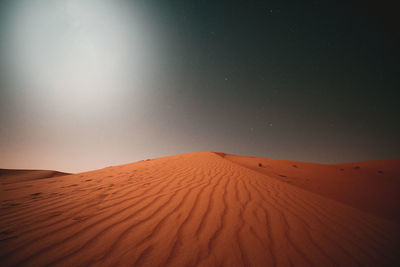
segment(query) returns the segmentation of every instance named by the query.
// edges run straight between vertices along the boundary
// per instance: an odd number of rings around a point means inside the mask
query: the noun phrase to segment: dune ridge
[[[396,254],[399,243],[399,224],[394,221],[360,210],[333,199],[288,183],[233,162],[212,152],[183,154],[124,165],[79,174],[1,185],[0,242],[0,262],[2,266],[85,266],[89,265],[114,266],[254,266],[353,266],[357,265],[368,266],[395,265],[400,263]]]
[[[0,169],[0,183],[3,184],[8,184],[26,181],[39,179],[43,179],[47,178],[60,176],[69,175],[70,173],[61,172],[50,170],[33,170],[13,169]]]
[[[400,159],[370,161],[338,164],[321,164],[264,158],[259,157],[239,156],[222,153],[216,153],[223,158],[240,165],[281,181],[321,195],[373,214],[377,216],[400,222],[400,209],[396,207],[400,206]]]

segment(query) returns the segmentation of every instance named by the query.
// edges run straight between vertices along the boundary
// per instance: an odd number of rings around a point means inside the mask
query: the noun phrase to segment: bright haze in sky
[[[222,151],[228,153],[328,163],[392,158],[399,157],[400,111],[395,95],[399,88],[398,63],[395,59],[397,48],[391,24],[380,18],[376,7],[339,4],[335,1],[314,2],[292,1],[229,1],[229,5],[222,1],[102,0],[3,0],[0,6],[0,168],[52,169],[71,172],[84,171],[156,157],[195,151]]]
[[[1,146],[3,156],[2,165],[11,167],[79,169],[81,163],[87,169],[108,164],[116,157],[116,162],[136,159],[128,150],[129,145],[135,144],[135,132],[140,132],[143,126],[138,110],[144,104],[144,94],[154,85],[157,68],[157,50],[151,45],[157,42],[151,19],[146,17],[145,12],[125,1],[91,0],[87,1],[73,0],[27,0],[13,2],[7,7],[6,16],[3,20],[1,56],[2,60],[2,95],[7,97],[6,107],[11,116],[4,119],[8,129],[4,129]]]

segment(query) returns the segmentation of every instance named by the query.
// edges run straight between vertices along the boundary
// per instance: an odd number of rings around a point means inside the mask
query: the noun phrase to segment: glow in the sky
[[[80,161],[87,169],[104,166],[113,162],[133,161],[134,157],[128,151],[136,151],[138,147],[127,145],[132,128],[140,117],[137,111],[146,104],[143,98],[154,86],[157,81],[156,75],[161,52],[156,49],[157,40],[156,23],[151,16],[134,3],[121,0],[24,0],[10,2],[2,20],[0,53],[2,74],[1,86],[2,96],[7,98],[1,109],[8,114],[5,119],[1,147],[2,153],[8,155],[5,165],[18,168],[18,160],[22,168],[58,168],[71,170],[60,163],[64,161],[76,166],[78,171]]]
[[[17,2],[10,11],[7,25],[6,36],[7,44],[4,50],[12,83],[17,87],[27,90],[28,95],[33,94],[51,101],[58,99],[83,107],[89,103],[94,103],[100,106],[127,90],[141,90],[140,86],[143,78],[146,74],[152,52],[145,41],[145,27],[140,19],[140,12],[122,1],[94,0],[27,0]]]
[[[218,1],[100,0],[0,0],[0,168],[35,168],[74,172],[133,162],[137,160],[194,151],[222,151],[228,153],[326,163],[369,160],[398,157],[400,128],[397,122],[399,107],[397,100],[399,78],[396,58],[397,52],[394,24],[370,18],[370,12],[356,12],[351,5],[336,5],[333,0],[322,3],[298,1],[262,1],[257,4],[244,1],[233,1],[226,5]]]

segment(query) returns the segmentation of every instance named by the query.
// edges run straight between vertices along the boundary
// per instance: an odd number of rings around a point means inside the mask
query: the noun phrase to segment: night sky
[[[325,163],[400,158],[399,92],[400,82],[399,30],[395,27],[396,19],[395,8],[384,1],[377,3],[329,1],[171,1],[41,0],[15,0],[0,2],[0,168],[15,168],[53,169],[72,172],[88,170],[150,158],[197,151],[222,151],[227,153]]]

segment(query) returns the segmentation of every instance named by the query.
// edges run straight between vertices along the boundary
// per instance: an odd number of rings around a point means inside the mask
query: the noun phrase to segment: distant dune
[[[0,266],[253,266],[399,266],[400,229],[398,209],[400,161],[380,161],[331,165],[327,165],[231,155],[222,153],[201,152],[185,154],[149,160],[83,173],[37,180],[23,181],[0,185]]]
[[[0,183],[3,184],[8,184],[26,181],[54,177],[68,175],[70,174],[56,171],[48,170],[26,170],[4,169],[0,169]]]

